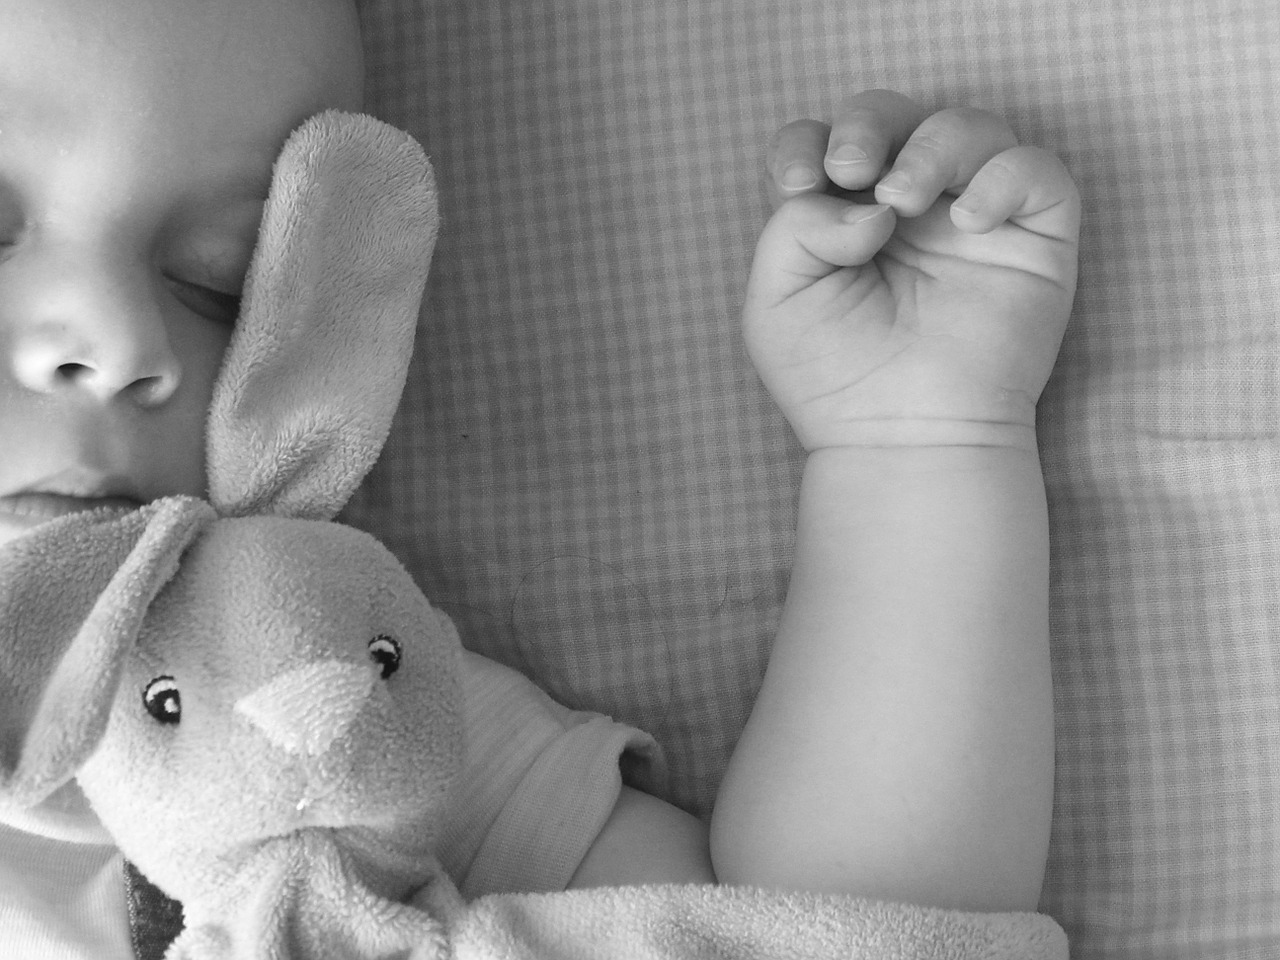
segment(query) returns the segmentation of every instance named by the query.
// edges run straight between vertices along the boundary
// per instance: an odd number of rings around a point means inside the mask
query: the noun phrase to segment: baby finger
[[[887,90],[868,90],[855,95],[843,107],[833,122],[825,159],[826,173],[833,183],[848,190],[863,190],[871,187],[927,114],[925,109],[903,94]]]
[[[876,186],[876,200],[890,205],[903,216],[917,216],[929,209],[942,193],[963,188],[984,164],[996,154],[1016,145],[1017,141],[1007,123],[996,115],[975,108],[954,108],[937,112],[923,121],[900,150],[890,172]]]
[[[827,125],[815,120],[803,119],[787,124],[775,136],[768,151],[766,162],[770,200],[776,207],[789,198],[808,192],[821,192],[829,183],[823,168],[823,158],[829,134]]]
[[[1026,229],[1054,239],[1074,240],[1079,229],[1080,199],[1074,182],[1062,162],[1050,152],[1031,146],[1019,146],[1004,151],[992,158],[975,174],[965,191],[951,206],[951,219],[957,228],[970,233],[986,233],[1008,220]]]
[[[860,266],[869,262],[891,236],[896,220],[891,210],[881,205],[851,204],[834,197],[814,194],[798,197],[783,205],[766,225],[757,246],[755,262],[748,284],[748,300],[771,307],[785,300],[824,277],[843,268]]]

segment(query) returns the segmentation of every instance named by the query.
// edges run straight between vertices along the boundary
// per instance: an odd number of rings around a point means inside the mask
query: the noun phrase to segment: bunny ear
[[[0,572],[0,641],[7,659],[4,681],[9,687],[3,709],[4,754],[0,759],[0,794],[8,805],[24,807],[36,804],[69,779],[95,747],[107,723],[121,669],[153,598],[176,571],[181,553],[215,516],[210,505],[190,497],[163,498],[127,515],[108,512],[72,516],[47,524],[9,545]],[[68,612],[83,619],[72,625]]]
[[[381,452],[402,390],[438,222],[434,182],[430,165],[417,143],[407,134],[367,116],[328,111],[309,120],[290,137],[276,163],[271,189],[245,291],[243,309],[213,396],[207,434],[211,502],[223,516],[268,513],[312,519],[330,519],[337,513]]]

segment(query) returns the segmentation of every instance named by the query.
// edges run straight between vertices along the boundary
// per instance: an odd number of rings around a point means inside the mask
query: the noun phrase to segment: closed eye
[[[165,278],[176,299],[186,307],[201,316],[216,323],[229,326],[234,325],[239,316],[241,304],[241,296],[239,292],[229,293],[166,274]]]

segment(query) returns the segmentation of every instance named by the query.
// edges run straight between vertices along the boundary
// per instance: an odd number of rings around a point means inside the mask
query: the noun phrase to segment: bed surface
[[[1085,202],[1081,280],[1071,328],[1039,415],[1051,509],[1058,780],[1050,870],[1041,907],[1065,925],[1077,957],[1274,957],[1280,950],[1280,590],[1277,307],[1280,282],[1280,9],[1268,0],[1126,4],[1113,0],[800,0],[780,5],[738,0],[433,0],[370,0],[365,6],[373,113],[412,131],[426,146],[439,175],[445,220],[425,307],[418,354],[391,444],[348,515],[382,536],[458,623],[469,646],[524,671],[570,706],[598,709],[651,730],[668,751],[670,778],[649,788],[704,814],[762,672],[786,583],[800,452],[756,380],[738,338],[738,313],[753,242],[767,212],[760,173],[767,138],[788,119],[828,115],[842,96],[873,85],[897,88],[935,106],[969,103],[1005,113],[1022,139],[1057,150],[1078,179]]]

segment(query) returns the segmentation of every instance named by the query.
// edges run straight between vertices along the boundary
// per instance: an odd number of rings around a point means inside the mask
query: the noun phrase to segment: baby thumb
[[[774,306],[840,269],[864,265],[874,258],[893,233],[897,217],[889,206],[855,204],[827,195],[807,194],[791,199],[777,210],[761,234],[748,287],[748,298],[760,301],[767,306]]]

